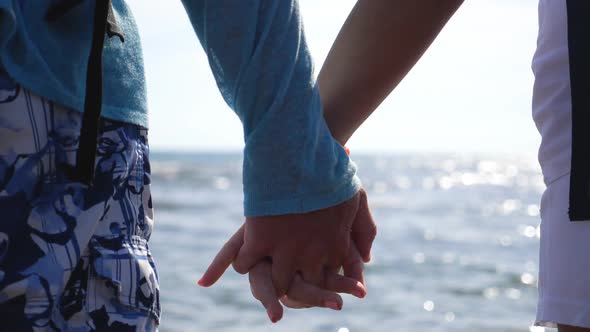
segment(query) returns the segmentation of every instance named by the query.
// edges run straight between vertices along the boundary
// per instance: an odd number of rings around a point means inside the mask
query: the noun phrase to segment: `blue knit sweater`
[[[302,213],[338,204],[352,197],[360,187],[355,167],[341,147],[332,137],[323,119],[319,94],[313,73],[313,64],[304,36],[296,0],[182,0],[195,31],[208,57],[210,66],[223,97],[243,123],[245,144],[243,172],[245,215],[250,216]],[[87,62],[91,43],[93,3],[86,0],[56,22],[48,22],[43,18],[50,5],[62,0],[40,1],[0,0],[0,61],[5,70],[23,86],[42,96],[75,110],[83,111]],[[114,37],[106,40],[103,56],[103,117],[148,127],[148,122],[142,51],[136,24],[129,9],[123,0],[113,0],[116,18],[125,36],[125,43]]]

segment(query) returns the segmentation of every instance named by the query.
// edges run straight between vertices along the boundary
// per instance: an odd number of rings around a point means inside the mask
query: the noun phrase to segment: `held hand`
[[[350,245],[343,268],[344,276],[339,275],[334,271],[326,271],[324,280],[321,281],[321,288],[306,282],[297,273],[290,285],[287,294],[279,299],[272,283],[272,265],[267,259],[256,264],[249,272],[251,291],[255,298],[259,300],[266,309],[269,319],[273,322],[280,320],[283,314],[283,309],[279,302],[290,308],[326,307],[335,310],[340,310],[343,304],[342,299],[337,293],[347,293],[362,299],[367,293],[364,286],[363,267],[362,259],[355,245]],[[223,247],[217,255],[198,284],[206,288],[213,285],[223,274],[237,254],[243,242],[244,227],[242,226]]]
[[[292,282],[286,295],[280,298],[277,296],[276,291],[272,283],[272,264],[268,261],[263,261],[256,264],[249,273],[251,291],[254,297],[259,300],[266,310],[270,320],[274,323],[281,319],[283,315],[283,309],[281,303],[287,307],[297,309],[316,307],[322,307],[338,311],[342,309],[343,301],[341,297],[338,293],[347,293],[362,299],[366,294],[365,288],[361,283],[353,279],[338,274],[334,272],[326,272],[322,288],[304,281],[300,274],[296,274]],[[363,261],[359,261],[361,268]]]
[[[247,218],[244,228],[244,242],[233,263],[233,267],[238,273],[245,274],[257,263],[264,259],[269,258],[272,263],[272,280],[279,297],[285,295],[289,286],[297,273],[301,273],[303,279],[318,286],[324,278],[324,270],[329,269],[336,269],[342,266],[349,249],[353,223],[359,209],[360,193],[349,200],[336,206],[303,214],[296,214]]]
[[[213,285],[223,274],[227,267],[238,256],[238,262],[234,262],[234,267],[238,272],[245,273],[255,263],[267,257],[275,257],[273,267],[273,280],[277,286],[275,276],[288,275],[277,289],[278,294],[283,295],[296,271],[305,271],[298,266],[286,266],[287,262],[276,264],[279,255],[272,256],[273,248],[279,247],[278,239],[287,239],[283,246],[290,250],[288,258],[293,259],[293,254],[301,260],[305,254],[312,256],[312,262],[316,262],[316,273],[303,273],[303,279],[317,285],[325,268],[334,270],[345,264],[342,260],[342,252],[350,260],[349,240],[351,236],[356,245],[354,249],[366,263],[370,260],[371,247],[376,235],[376,226],[369,209],[366,192],[362,189],[354,198],[336,207],[301,215],[290,215],[282,217],[265,217],[271,220],[247,220],[225,245],[214,260],[199,283],[204,286]],[[326,248],[336,251],[339,263],[322,266],[316,261],[321,261],[321,257],[331,257],[322,255],[321,249],[313,250],[314,246],[321,248]],[[355,211],[352,226],[348,226],[350,209]],[[334,232],[342,243],[334,244]],[[280,270],[282,265],[284,269],[291,272],[286,274]],[[265,255],[261,252],[265,249],[272,254]],[[245,239],[249,239],[249,248],[245,243]],[[307,220],[302,216],[309,216],[313,218]],[[342,240],[342,232],[348,237]],[[335,215],[340,215],[340,219],[334,219]],[[325,241],[321,241],[323,236],[327,237]],[[355,201],[359,202],[354,210]],[[330,234],[331,229],[337,230]],[[349,232],[343,232],[347,227]],[[342,219],[346,222],[342,225]]]

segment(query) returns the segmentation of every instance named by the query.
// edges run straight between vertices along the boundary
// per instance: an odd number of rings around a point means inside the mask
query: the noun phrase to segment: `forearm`
[[[313,73],[313,64],[304,36],[296,0],[182,0],[208,56],[212,71],[225,100],[242,121],[245,141],[243,176],[246,216],[274,215],[307,212],[336,205],[352,197],[360,189],[354,166],[338,143],[334,141],[323,117],[319,94]]]
[[[370,115],[399,83],[417,62],[464,0],[359,0],[341,30],[331,49],[318,78],[320,88],[325,119],[333,135],[341,144],[345,144],[355,131]]]

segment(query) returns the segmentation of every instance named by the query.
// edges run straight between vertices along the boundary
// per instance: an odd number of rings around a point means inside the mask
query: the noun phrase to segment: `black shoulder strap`
[[[123,35],[116,22],[113,12],[111,0],[95,0],[95,7],[92,40],[92,44],[88,62],[84,111],[81,128],[79,144],[75,167],[66,167],[66,171],[71,180],[91,185],[94,177],[97,144],[98,128],[102,106],[102,56],[106,33],[110,37],[117,36],[124,42]],[[50,21],[57,20],[84,0],[65,0],[50,8],[45,17]]]
[[[572,108],[572,153],[570,183],[570,199],[569,216],[571,221],[581,221],[590,220],[590,26],[587,21],[590,14],[590,0],[567,0],[568,24],[568,38]]]

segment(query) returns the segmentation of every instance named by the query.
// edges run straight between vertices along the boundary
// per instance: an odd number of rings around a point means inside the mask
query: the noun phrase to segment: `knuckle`
[[[378,232],[377,225],[373,222],[372,222],[365,225],[355,234],[355,236],[360,238],[361,239],[367,239],[373,241],[376,237]]]
[[[370,235],[371,239],[375,239],[377,235],[378,231],[377,227],[375,223],[372,223],[369,230],[369,237]]]
[[[339,274],[335,273],[326,278],[326,287],[332,288],[339,287],[346,283],[347,279],[343,276]]]
[[[343,265],[347,267],[351,267],[358,266],[356,265],[360,263],[356,257],[346,257],[344,261],[343,260]]]
[[[335,246],[333,249],[333,253],[337,260],[340,261],[345,257],[348,256],[349,248],[350,244],[349,246],[339,245],[340,246]]]
[[[238,273],[243,275],[247,273],[249,273],[248,272],[247,268],[246,268],[240,264],[236,261],[235,260],[232,264],[233,269]]]
[[[295,261],[296,265],[298,271],[305,271],[309,272],[315,269],[322,264],[323,260],[323,256],[326,250],[315,247],[310,247],[303,251],[302,254],[297,257]]]
[[[230,252],[237,254],[241,248],[241,246],[237,243],[234,240],[233,242],[230,238],[224,245]]]

